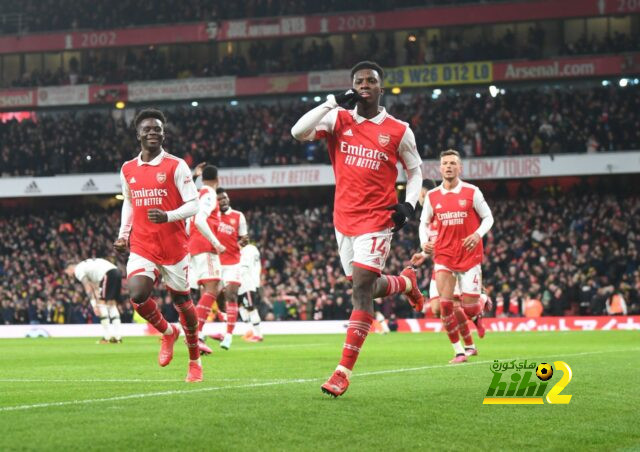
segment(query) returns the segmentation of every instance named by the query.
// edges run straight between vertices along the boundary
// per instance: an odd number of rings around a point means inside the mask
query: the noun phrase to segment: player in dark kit
[[[353,87],[340,95],[329,95],[326,102],[306,113],[292,128],[292,135],[300,141],[326,139],[336,180],[334,216],[334,223],[341,261],[345,274],[353,281],[352,310],[341,360],[334,373],[322,387],[322,391],[335,397],[342,395],[347,390],[352,370],[374,319],[373,299],[397,293],[405,293],[415,310],[422,310],[423,298],[418,288],[414,269],[406,268],[399,276],[381,275],[390,252],[392,235],[412,217],[420,193],[422,177],[420,168],[421,160],[417,152],[414,135],[407,123],[394,119],[381,105],[383,69],[374,62],[363,61],[351,69]],[[398,161],[407,171],[406,201],[399,204],[395,189]]]
[[[173,346],[180,333],[178,325],[170,325],[162,315],[151,294],[156,281],[161,275],[171,295],[185,333],[190,359],[186,382],[202,381],[202,369],[197,337],[198,320],[196,310],[189,296],[188,271],[189,259],[187,246],[188,242],[184,220],[196,214],[198,210],[198,193],[192,178],[190,170],[184,161],[168,153],[163,149],[165,117],[161,111],[153,109],[144,109],[135,117],[137,137],[141,144],[141,151],[137,157],[123,164],[121,171],[121,181],[124,198],[120,231],[114,247],[120,254],[130,250],[127,266],[127,276],[132,306],[137,312],[163,335],[161,348],[158,359],[160,366],[167,366],[173,358]]]

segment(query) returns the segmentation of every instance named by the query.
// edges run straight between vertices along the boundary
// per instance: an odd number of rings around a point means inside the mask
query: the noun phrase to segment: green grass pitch
[[[173,361],[167,369],[157,366],[158,339],[152,338],[126,338],[122,345],[97,345],[94,339],[25,339],[0,341],[0,450],[111,451],[128,450],[241,451],[286,450],[408,450],[640,450],[640,333],[633,331],[497,333],[477,341],[481,354],[462,366],[447,365],[452,353],[445,334],[411,334],[369,335],[347,393],[336,400],[322,394],[319,387],[332,372],[340,356],[344,335],[268,336],[262,344],[246,344],[238,336],[229,352],[215,347],[213,355],[203,357],[205,381],[199,384],[185,384],[187,349],[180,341]],[[572,367],[573,379],[562,394],[573,394],[571,404],[526,406],[481,405],[492,377],[490,366],[493,360],[518,358],[543,362],[564,361]]]

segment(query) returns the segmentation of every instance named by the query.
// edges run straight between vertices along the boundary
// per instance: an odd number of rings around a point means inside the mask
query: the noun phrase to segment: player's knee
[[[143,288],[139,287],[135,288],[131,288],[130,293],[130,297],[133,302],[137,304],[141,304],[145,302],[149,297],[149,293]]]

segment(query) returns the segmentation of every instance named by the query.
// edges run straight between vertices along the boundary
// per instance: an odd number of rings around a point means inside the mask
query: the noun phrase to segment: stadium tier
[[[531,300],[541,300],[545,315],[606,315],[606,302],[615,294],[622,294],[631,313],[640,313],[640,231],[636,220],[640,215],[640,199],[628,176],[613,180],[584,182],[575,186],[537,192],[526,182],[510,187],[514,197],[504,198],[506,185],[489,185],[485,190],[497,221],[487,242],[483,284],[496,302],[497,315],[524,315],[526,303]],[[80,284],[63,273],[64,265],[90,257],[113,256],[112,243],[117,234],[120,213],[118,207],[103,209],[85,202],[76,208],[67,208],[59,200],[53,209],[40,202],[37,212],[20,208],[9,213],[5,208],[0,218],[2,323],[83,323],[93,316]],[[256,204],[246,199],[232,205],[246,214],[250,237],[262,252],[263,272],[262,315],[269,320],[319,320],[348,319],[350,311],[351,284],[344,276],[337,252],[330,205],[316,203],[324,194],[318,192],[309,200],[288,198]],[[392,254],[387,262],[387,273],[397,274],[416,250],[418,240],[416,228],[410,227],[403,230],[394,241]],[[386,317],[412,318],[412,309],[402,297],[396,296],[377,300]],[[421,290],[428,290],[432,267],[426,265],[417,270]],[[159,293],[171,321],[177,317],[163,288]],[[126,301],[122,307],[126,322],[131,320],[131,306]],[[122,258],[117,258],[120,266],[124,269]]]
[[[515,88],[494,96],[486,89],[445,90],[440,96],[432,93],[407,95],[387,100],[390,113],[409,122],[415,132],[420,155],[425,159],[432,159],[445,147],[460,149],[464,157],[533,155],[573,153],[577,154],[640,149],[640,86],[630,85],[625,87],[557,86],[553,88]],[[297,98],[274,101],[246,101],[234,106],[226,103],[167,109],[169,119],[167,148],[191,165],[206,161],[224,168],[329,163],[324,143],[300,143],[290,137],[290,127],[302,113],[314,105],[313,101],[301,101]],[[137,153],[134,135],[125,115],[102,111],[67,111],[38,112],[23,121],[9,120],[0,124],[0,152],[1,172],[4,176],[112,172],[117,172],[123,162]]]

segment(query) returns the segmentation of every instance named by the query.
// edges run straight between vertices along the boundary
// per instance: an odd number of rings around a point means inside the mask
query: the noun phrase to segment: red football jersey
[[[424,208],[423,216],[428,216],[427,220],[432,220],[431,227],[436,227],[437,234],[434,250],[434,263],[442,265],[454,271],[466,271],[477,265],[482,263],[483,255],[483,244],[481,240],[471,252],[465,250],[462,244],[464,239],[475,232],[481,223],[481,219],[478,210],[483,205],[488,209],[479,188],[473,185],[460,181],[456,187],[449,191],[444,189],[442,185],[428,192]]]
[[[212,232],[216,234],[220,219],[220,212],[217,200],[216,190],[211,187],[204,185],[199,192],[199,209],[204,210],[207,215],[207,222]],[[218,253],[206,237],[199,231],[195,224],[195,217],[191,217],[189,232],[189,241],[188,245],[189,253],[192,256],[205,252],[216,254]]]
[[[395,184],[398,174],[396,163],[400,162],[406,170],[420,166],[421,160],[417,152],[413,133],[407,123],[397,120],[382,109],[376,117],[369,119],[359,116],[355,110],[350,111],[339,108],[330,111],[316,127],[315,138],[326,138],[336,181],[334,212],[334,224],[337,230],[347,236],[354,236],[383,230],[392,226],[391,212],[385,209],[397,203]]]
[[[222,265],[232,265],[240,263],[240,247],[238,243],[239,237],[247,235],[247,226],[245,216],[240,212],[230,208],[225,212],[221,212],[220,219],[217,230],[216,236],[221,243],[227,250],[219,256]]]
[[[132,228],[129,237],[130,251],[158,264],[170,265],[181,261],[187,253],[187,237],[184,220],[159,224],[150,222],[147,217],[147,211],[152,208],[168,211],[174,210],[197,197],[197,190],[193,182],[189,168],[183,160],[163,151],[151,162],[143,162],[139,156],[123,164],[121,171],[121,181],[124,195],[131,203],[133,211]]]

